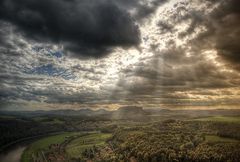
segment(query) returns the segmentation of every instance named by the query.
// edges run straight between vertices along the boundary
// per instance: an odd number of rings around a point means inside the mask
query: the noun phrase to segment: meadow
[[[108,133],[98,133],[96,134],[91,134],[80,137],[70,142],[66,147],[66,151],[69,157],[72,158],[78,158],[82,157],[82,152],[93,147],[103,147],[107,144],[106,142],[107,138],[108,140],[112,135]]]
[[[194,120],[201,121],[207,121],[222,122],[237,123],[239,123],[240,125],[240,116],[210,116],[208,117],[198,118]]]
[[[36,154],[40,151],[43,150],[47,150],[51,144],[59,144],[63,143],[66,139],[66,137],[77,136],[75,135],[80,135],[80,133],[74,132],[67,132],[62,134],[46,137],[44,138],[36,141],[31,144],[24,152],[21,159],[22,159],[21,162],[31,162],[32,154]]]
[[[233,138],[228,138],[220,137],[216,135],[206,135],[205,138],[206,142],[211,143],[232,143],[239,142],[239,140],[231,139]]]

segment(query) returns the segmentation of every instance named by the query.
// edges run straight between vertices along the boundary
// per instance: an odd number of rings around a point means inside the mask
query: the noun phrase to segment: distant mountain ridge
[[[121,107],[117,110],[112,113],[112,118],[115,119],[132,119],[136,120],[143,119],[145,117],[147,117],[148,113],[145,111],[144,111],[142,107],[132,106],[124,106],[126,107]]]
[[[46,116],[50,115],[63,116],[80,116],[85,117],[104,116],[113,119],[134,119],[141,118],[148,114],[146,111],[144,111],[142,107],[132,106],[123,106],[125,107],[121,107],[118,109],[113,111],[109,111],[104,109],[93,110],[89,109],[71,110],[72,109],[53,110],[46,111],[42,110],[32,111],[0,111],[0,114],[19,115],[22,116]]]
[[[5,111],[1,110],[0,115],[10,115],[26,117],[45,116],[60,116],[64,117],[65,116],[82,117],[89,118],[102,117],[106,119],[115,119],[119,120],[124,119],[128,119],[139,120],[146,119],[151,115],[155,116],[158,115],[167,115],[171,114],[178,115],[186,115],[197,116],[202,115],[200,116],[219,115],[235,115],[239,114],[240,116],[240,110],[234,110],[236,109],[230,110],[232,111],[222,109],[210,110],[181,110],[159,109],[143,109],[142,107],[136,106],[123,106],[125,107],[121,107],[116,110],[111,111],[104,109],[93,110],[88,108],[84,109],[75,110],[69,109],[55,110],[43,111],[45,110],[29,111]]]

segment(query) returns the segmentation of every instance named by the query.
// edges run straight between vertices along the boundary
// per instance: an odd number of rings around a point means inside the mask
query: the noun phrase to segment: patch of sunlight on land
[[[207,117],[195,119],[195,120],[200,121],[210,121],[223,122],[238,123],[240,124],[240,116],[210,116],[212,117]]]
[[[66,147],[66,151],[69,157],[70,156],[72,158],[78,158],[82,156],[82,152],[86,149],[90,148],[94,146],[102,146],[106,145],[106,140],[112,136],[111,134],[105,133],[96,133],[98,134],[93,134],[82,136],[70,142]]]
[[[31,158],[33,153],[36,153],[41,150],[47,150],[49,146],[49,145],[54,144],[59,144],[64,142],[66,138],[67,137],[71,136],[80,135],[80,133],[74,132],[68,132],[58,135],[51,136],[38,140],[37,141],[32,143],[23,153],[21,160],[21,162],[31,162]]]
[[[229,138],[225,138],[214,135],[206,135],[205,137],[207,142],[212,143],[229,143],[229,142],[231,143],[236,142],[240,142],[237,140]]]

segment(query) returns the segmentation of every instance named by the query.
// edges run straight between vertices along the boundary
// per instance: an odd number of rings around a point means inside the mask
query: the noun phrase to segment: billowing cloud
[[[240,53],[239,43],[240,41],[239,34],[240,36],[240,11],[239,7],[240,3],[238,0],[229,0],[225,1],[209,1],[210,5],[218,4],[218,6],[214,8],[207,16],[198,12],[200,11],[195,11],[185,17],[189,18],[191,20],[191,24],[187,31],[181,34],[187,36],[199,26],[203,26],[205,29],[205,31],[201,33],[198,37],[196,37],[192,44],[196,46],[201,49],[204,48],[211,48],[217,50],[217,54],[225,61],[227,61],[235,68],[239,69]]]
[[[140,35],[138,27],[128,12],[120,7],[112,1],[106,0],[97,1],[97,0],[70,1],[64,0],[49,0],[39,1],[35,0],[31,1],[27,0],[4,0],[0,2],[0,19],[4,21],[9,22],[17,26],[17,30],[26,37],[39,42],[53,42],[57,44],[63,44],[65,50],[77,55],[89,57],[100,57],[109,53],[113,47],[120,46],[126,47],[135,46],[140,43]]]
[[[239,65],[240,59],[240,36],[239,38],[240,32],[240,10],[238,6],[240,5],[240,2],[236,0],[231,0],[226,2],[225,2],[220,6],[218,10],[217,10],[213,13],[212,17],[215,21],[214,27],[215,33],[213,36],[216,40],[216,49],[218,50],[218,54],[223,57],[223,59],[229,60],[230,61],[236,65],[238,69],[240,69],[238,63]]]
[[[229,1],[209,1],[205,2],[201,1],[195,2],[191,1],[187,2],[176,2],[174,5],[174,10],[159,13],[168,15],[162,19],[155,18],[157,32],[151,36],[147,35],[147,40],[151,41],[148,46],[148,52],[153,53],[146,58],[142,59],[140,63],[132,65],[123,70],[124,76],[119,81],[118,86],[113,96],[123,96],[128,101],[133,101],[139,104],[154,106],[153,103],[168,107],[169,106],[176,107],[181,106],[185,107],[201,105],[220,106],[223,104],[238,103],[236,98],[230,101],[229,93],[219,93],[222,92],[229,92],[229,89],[238,87],[239,79],[239,75],[232,67],[238,66],[237,52],[239,23],[236,19],[237,8],[232,8],[239,2],[231,0]],[[225,21],[232,21],[224,24],[223,17]],[[229,65],[228,61],[232,61]]]

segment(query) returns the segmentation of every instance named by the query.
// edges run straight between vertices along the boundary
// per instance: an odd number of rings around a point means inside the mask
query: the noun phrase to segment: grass
[[[0,119],[15,119],[16,117],[15,116],[5,115],[0,115]]]
[[[49,145],[52,144],[59,144],[64,142],[65,141],[65,137],[70,136],[78,135],[80,133],[76,133],[70,132],[72,133],[65,133],[58,135],[56,135],[48,137],[38,140],[30,145],[23,153],[22,155],[21,162],[31,162],[31,158],[33,153],[37,153],[40,150],[47,150]]]
[[[212,143],[227,143],[240,142],[238,140],[227,138],[220,137],[215,135],[206,135],[205,137],[207,142]]]
[[[102,146],[106,145],[106,140],[111,137],[111,134],[103,133],[97,133],[95,134],[91,134],[83,136],[72,141],[66,146],[66,151],[69,157],[73,158],[77,158],[81,157],[83,151],[86,149],[93,147],[94,145],[97,146]]]
[[[33,119],[36,120],[34,121],[46,123],[57,124],[62,124],[65,122],[57,118],[53,118],[43,117],[37,117]]]
[[[65,122],[56,118],[55,118],[52,120],[44,123],[46,123],[59,124],[63,124]]]
[[[195,120],[200,121],[211,121],[220,122],[224,122],[239,123],[240,125],[240,116],[210,116],[212,117],[207,117],[195,119]]]

